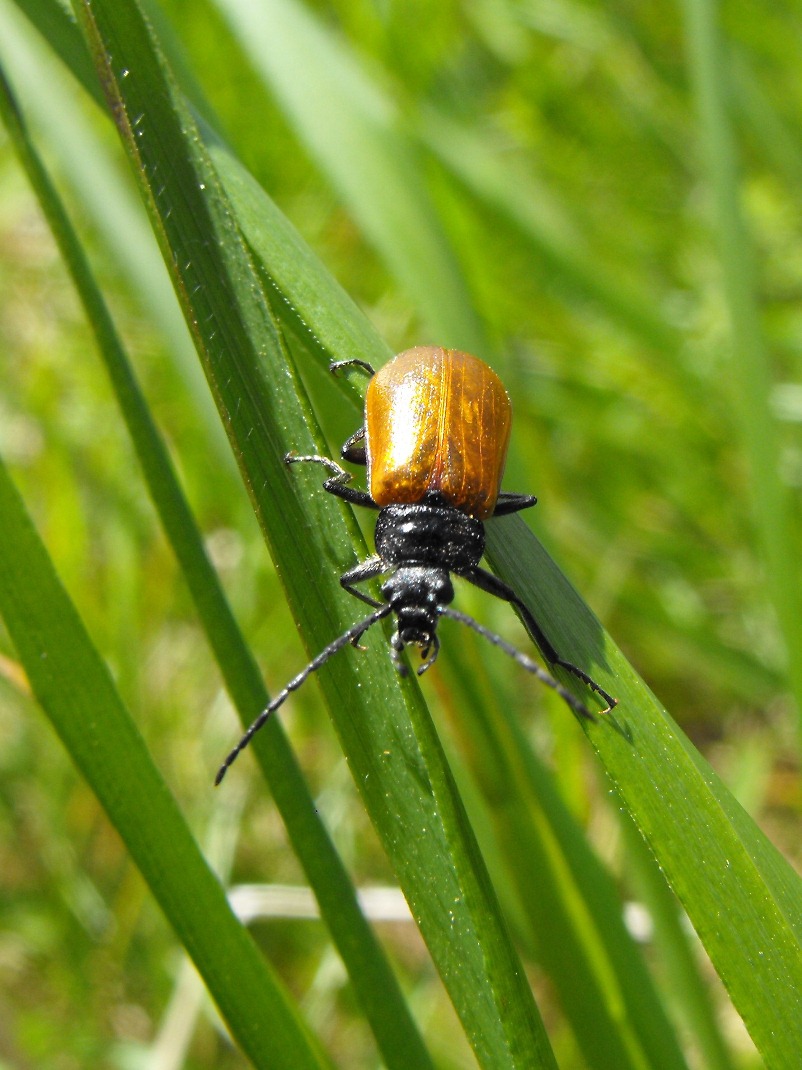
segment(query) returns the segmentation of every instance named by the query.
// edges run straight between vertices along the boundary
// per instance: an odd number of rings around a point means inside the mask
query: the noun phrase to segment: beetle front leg
[[[377,554],[358,564],[349,570],[340,577],[340,583],[347,592],[371,606],[378,608],[385,604],[376,600],[358,589],[353,585],[368,581],[377,577],[387,570],[385,564]]]
[[[618,700],[609,695],[587,672],[561,657],[543,631],[531,612],[515,592],[496,576],[477,566],[459,574],[477,587],[515,606],[520,612],[524,622],[546,659],[551,665],[561,667],[579,679],[606,701],[610,710],[616,705]]]

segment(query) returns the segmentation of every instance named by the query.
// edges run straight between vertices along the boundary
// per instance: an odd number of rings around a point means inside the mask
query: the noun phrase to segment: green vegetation
[[[743,1070],[796,1067],[802,1040],[799,727],[802,693],[798,486],[802,483],[800,357],[799,92],[792,12],[745,7],[717,12],[704,0],[637,12],[579,3],[304,7],[292,0],[193,2],[87,1],[1,0],[0,287],[0,621],[0,720],[3,729],[0,950],[4,1066],[158,1068],[339,1066]],[[375,362],[419,342],[467,348],[495,365],[511,392],[516,415],[505,487],[539,495],[536,511],[489,524],[489,561],[536,612],[557,647],[621,699],[613,715],[579,726],[561,703],[480,638],[444,623],[442,659],[421,683],[396,677],[381,629],[341,654],[282,709],[215,792],[211,780],[230,746],[274,691],[361,613],[337,581],[371,541],[369,527],[320,490],[319,473],[285,469],[286,450],[335,452],[360,421],[357,384],[328,376],[329,361],[355,356]],[[268,911],[240,926],[214,875],[228,885],[311,886],[323,921]],[[400,885],[416,921],[365,921],[355,893],[374,884]],[[511,609],[461,585],[458,605],[528,649]],[[183,945],[213,1000],[205,999],[181,957]]]

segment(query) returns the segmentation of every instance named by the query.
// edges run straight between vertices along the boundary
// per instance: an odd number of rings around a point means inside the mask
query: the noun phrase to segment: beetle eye
[[[448,575],[444,574],[433,587],[433,591],[436,596],[437,604],[450,603],[454,597],[454,588]]]

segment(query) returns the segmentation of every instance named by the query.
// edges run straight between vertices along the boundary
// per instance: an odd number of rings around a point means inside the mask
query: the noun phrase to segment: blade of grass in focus
[[[566,589],[554,566],[517,527],[501,521],[490,534],[494,558],[505,577],[525,592],[526,600],[547,624],[562,653],[590,669],[622,698],[619,711],[588,731],[623,799],[689,913],[769,1065],[791,1065],[799,1048],[797,991],[799,882],[738,808],[646,691],[631,683],[628,673],[587,612]],[[339,320],[348,310],[309,306],[304,322],[317,337],[347,336],[351,327]],[[259,229],[261,207],[257,195],[244,180],[239,189],[238,214],[243,199],[255,194],[249,224],[254,233]],[[344,538],[332,563],[332,572],[352,561]],[[305,578],[317,585],[324,583],[318,559],[309,562]],[[336,541],[329,516],[337,512],[322,507],[315,518]],[[314,266],[310,259],[303,276],[304,293],[311,294]],[[297,294],[290,288],[282,294],[287,308],[293,305]],[[303,484],[310,494],[318,489],[316,479]],[[266,266],[271,278],[278,278],[282,271]],[[727,905],[727,924],[721,922],[722,903]],[[300,281],[284,273],[289,288]],[[321,271],[321,293],[330,285]],[[226,150],[216,145],[216,159],[221,159]],[[329,638],[339,622],[330,620]],[[230,166],[233,173],[239,167],[232,157]]]
[[[226,199],[190,117],[167,74],[134,3],[84,5],[79,13],[114,115],[187,312],[195,326],[198,347],[272,551],[287,582],[291,603],[312,649],[319,649],[345,617],[335,575],[321,575],[319,560],[350,541],[327,514],[334,504],[304,494],[305,477],[289,474],[282,458],[291,446],[310,453],[316,445],[306,429],[305,401],[297,399],[298,381],[287,374],[285,350]],[[387,658],[362,659],[353,651],[328,663],[319,677],[361,791],[481,1064],[491,1066],[554,1065],[550,1048],[435,736],[411,681],[400,690]],[[446,935],[442,927],[444,903],[448,904],[454,928]],[[375,653],[380,635],[366,641]],[[410,842],[409,829],[419,829],[419,837]],[[489,997],[479,1002],[474,996],[479,989]]]
[[[218,879],[208,867],[173,798],[157,770],[102,661],[61,584],[2,462],[0,462],[0,612],[12,637],[35,694],[73,758],[104,807],[173,928],[191,956],[236,1040],[256,1067],[318,1070],[330,1064],[306,1029],[294,1007],[250,937],[232,913]]]
[[[0,111],[70,270],[96,338],[156,508],[191,591],[211,645],[245,729],[269,700],[256,661],[247,647],[204,548],[201,537],[167,453],[80,244],[53,185],[41,163],[0,71]],[[279,720],[275,719],[255,741],[253,746],[288,830],[288,834],[320,905],[388,1067],[432,1067],[388,962],[360,910],[353,887],[319,814]]]
[[[548,636],[565,658],[582,664],[620,700],[617,708],[594,723],[582,722],[589,740],[601,759],[617,799],[625,807],[685,909],[768,1066],[791,1066],[802,1043],[802,880],[741,807],[611,643],[600,635],[597,623],[589,613],[575,614],[581,602],[568,581],[544,582],[548,560],[534,537],[519,518],[506,518],[489,526],[488,553],[503,580],[516,586],[538,619],[553,623]],[[571,632],[561,632],[563,621],[573,618]],[[728,923],[722,923],[722,904],[726,904]]]

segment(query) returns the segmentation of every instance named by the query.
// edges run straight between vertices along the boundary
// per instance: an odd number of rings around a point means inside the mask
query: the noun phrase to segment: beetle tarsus
[[[329,371],[335,375],[347,367],[354,367],[362,371],[370,377],[372,377],[376,374],[374,368],[367,362],[358,358],[352,358],[347,360],[332,362],[329,366]]]
[[[585,672],[574,664],[559,657],[552,663],[563,668],[586,684],[588,688],[596,693],[607,703],[607,707],[603,710],[599,711],[599,715],[605,714],[611,711],[618,703],[618,699],[613,697]]]

